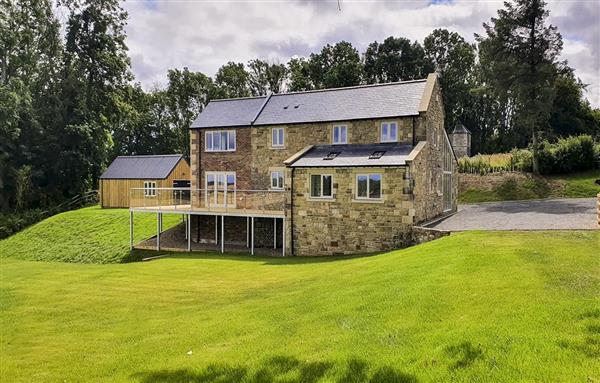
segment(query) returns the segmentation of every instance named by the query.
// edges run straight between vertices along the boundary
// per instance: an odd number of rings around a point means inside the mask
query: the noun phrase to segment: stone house
[[[225,247],[274,248],[284,255],[322,255],[376,252],[406,246],[414,225],[456,211],[457,173],[456,159],[444,128],[444,108],[438,80],[434,73],[426,79],[383,84],[211,101],[190,127],[191,145],[190,157],[191,189],[186,234],[189,250],[196,244],[219,244],[222,252]]]
[[[185,238],[188,250],[218,246],[222,250],[267,250],[284,255],[318,255],[368,253],[403,247],[412,241],[415,225],[455,211],[458,181],[456,159],[444,127],[444,106],[436,74],[430,74],[427,79],[383,84],[211,101],[192,124],[190,130],[190,191],[180,204],[162,204],[160,196],[150,204],[142,198],[141,203],[130,207],[132,223],[134,211],[156,212],[159,219],[155,247],[161,249],[162,213],[176,213],[185,215]],[[167,198],[174,193],[168,190],[163,192]]]

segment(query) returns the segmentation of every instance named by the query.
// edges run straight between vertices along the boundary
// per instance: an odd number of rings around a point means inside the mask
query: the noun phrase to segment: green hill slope
[[[238,382],[242,383],[283,382],[594,382],[600,380],[599,231],[580,232],[472,232],[456,234],[429,243],[376,256],[315,259],[182,254],[149,262],[102,265],[33,262],[1,258],[0,325],[2,329],[0,374],[6,382]]]
[[[129,217],[127,209],[104,209],[96,206],[58,214],[36,224],[6,239],[0,241],[0,256],[34,260],[74,262],[83,263],[110,263],[121,262],[129,256]],[[156,214],[136,214],[134,235],[136,242],[156,234]],[[181,217],[173,215],[164,215],[163,225],[165,229],[181,221]]]

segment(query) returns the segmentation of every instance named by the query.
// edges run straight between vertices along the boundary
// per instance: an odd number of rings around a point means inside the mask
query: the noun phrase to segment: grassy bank
[[[498,201],[552,198],[574,198],[593,197],[600,193],[600,186],[594,182],[600,178],[600,171],[597,170],[573,174],[552,176],[533,176],[527,173],[499,173],[483,175],[460,174],[459,191],[459,203],[472,203]]]
[[[129,217],[127,209],[102,209],[97,206],[56,214],[6,239],[0,241],[0,257],[11,257],[34,260],[90,263],[108,263],[121,262],[129,257]],[[136,214],[134,236],[136,242],[156,234],[156,214]],[[181,221],[181,217],[174,215],[164,215],[163,225],[165,229]]]
[[[371,257],[313,259],[204,255],[180,255],[150,262],[102,265],[33,262],[1,257],[0,325],[2,329],[0,374],[6,382],[108,382],[435,382],[595,381],[600,379],[600,334],[598,232],[472,232],[458,234],[415,247]]]

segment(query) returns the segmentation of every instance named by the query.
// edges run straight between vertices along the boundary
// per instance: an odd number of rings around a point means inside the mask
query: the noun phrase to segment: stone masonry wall
[[[292,209],[293,213],[291,219],[293,223],[294,255],[305,256],[361,253],[374,252],[403,247],[405,238],[413,223],[414,211],[411,195],[403,192],[405,184],[405,167],[389,167],[385,168],[327,168],[295,169]],[[382,173],[382,201],[360,201],[355,199],[355,181],[357,173]],[[326,200],[310,199],[309,184],[310,174],[333,174],[333,198]]]
[[[412,144],[413,117],[409,117],[390,119],[375,119],[344,122],[299,124],[275,126],[262,126],[252,127],[252,168],[251,183],[255,189],[267,189],[270,185],[270,172],[277,169],[283,169],[285,160],[308,145],[332,144],[332,131],[334,125],[346,125],[348,130],[347,143],[352,144],[371,144],[380,142],[380,126],[383,121],[396,121],[398,125],[398,142]],[[283,127],[285,132],[285,146],[281,148],[271,148],[271,129],[277,127]]]
[[[421,138],[417,132],[418,141],[427,141],[426,145],[412,163],[410,167],[411,176],[414,180],[415,211],[415,223],[426,221],[436,217],[444,213],[443,198],[442,192],[443,188],[442,182],[443,166],[443,149],[449,145],[445,135],[443,103],[440,86],[436,84],[431,97],[427,112],[419,115],[420,126],[426,127],[426,136]],[[455,201],[458,191],[458,171],[454,158],[453,160],[452,190]],[[452,210],[456,209],[455,202]]]

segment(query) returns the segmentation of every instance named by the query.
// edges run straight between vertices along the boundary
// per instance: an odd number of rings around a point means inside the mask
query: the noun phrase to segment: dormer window
[[[380,141],[383,142],[397,142],[398,140],[398,135],[397,122],[382,122],[380,132],[381,132]]]

